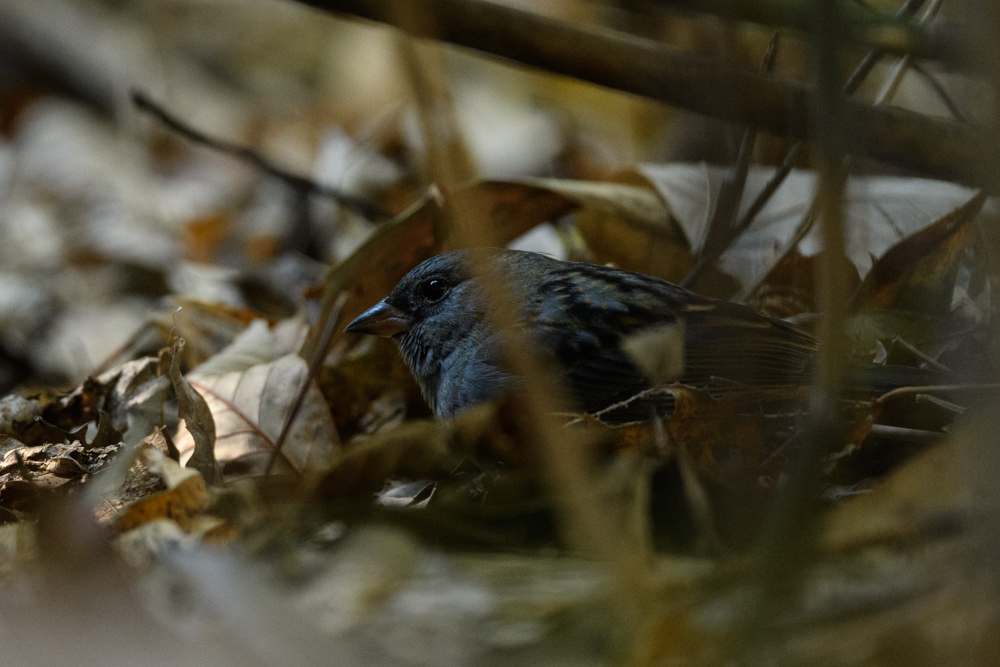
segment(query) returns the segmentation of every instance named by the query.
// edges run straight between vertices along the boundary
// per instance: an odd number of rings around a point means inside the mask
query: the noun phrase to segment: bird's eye
[[[430,278],[421,283],[418,288],[418,293],[422,300],[428,303],[435,303],[443,299],[447,293],[448,289],[447,283],[443,280],[439,278]]]

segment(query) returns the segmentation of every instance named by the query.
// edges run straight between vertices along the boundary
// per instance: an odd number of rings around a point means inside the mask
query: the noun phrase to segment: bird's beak
[[[398,334],[408,332],[414,320],[407,314],[383,300],[378,303],[355,319],[345,327],[344,332],[376,335],[386,337],[392,337]]]

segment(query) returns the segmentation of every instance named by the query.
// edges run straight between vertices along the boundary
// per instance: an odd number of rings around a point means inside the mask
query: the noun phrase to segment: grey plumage
[[[591,264],[558,261],[535,253],[493,249],[482,256],[520,306],[516,335],[525,337],[562,372],[564,382],[580,409],[592,412],[640,392],[651,384],[621,347],[626,337],[641,330],[677,322],[684,325],[684,370],[680,382],[721,392],[781,391],[808,382],[816,346],[810,335],[784,322],[766,317],[745,306],[703,297],[665,281],[638,273]],[[350,324],[347,330],[393,336],[435,413],[442,417],[517,388],[517,381],[503,362],[503,342],[506,337],[496,330],[470,251],[455,251],[431,258],[410,271],[381,303]],[[649,406],[637,404],[638,415]],[[665,402],[656,408],[670,409]]]

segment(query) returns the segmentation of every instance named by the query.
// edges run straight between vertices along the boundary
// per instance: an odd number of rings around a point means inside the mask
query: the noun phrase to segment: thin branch
[[[676,51],[659,43],[608,30],[575,25],[483,0],[298,0],[305,4],[333,12],[346,13],[395,26],[416,36],[436,39],[560,74],[661,101],[705,115],[795,139],[808,138],[814,129],[810,117],[811,86],[726,65],[713,59]],[[891,164],[930,177],[992,187],[972,158],[996,142],[985,131],[899,109],[881,108],[848,99],[842,103],[843,122],[852,130],[843,137],[845,151]],[[418,25],[404,19],[415,12],[429,17]]]
[[[908,428],[879,424],[875,424],[871,426],[869,433],[871,435],[883,438],[887,440],[907,442],[923,444],[932,444],[939,441],[948,434],[939,432]]]
[[[845,17],[844,38],[848,41],[873,47],[892,53],[910,53],[918,57],[968,66],[975,65],[974,57],[967,45],[964,26],[956,24],[938,24],[930,27],[907,20],[898,14],[894,15],[868,4],[853,2],[841,2]],[[798,0],[656,0],[660,5],[773,27],[788,28],[813,35],[818,31],[815,4]]]
[[[874,105],[879,106],[891,101],[901,83],[903,78],[914,62],[912,54],[904,54],[896,63],[884,82],[882,87],[875,98]],[[920,20],[921,25],[927,24],[934,19],[943,3],[943,0],[932,0]]]
[[[783,162],[749,208],[737,226],[739,233],[748,228],[790,173],[805,145],[805,141],[799,141],[789,149]],[[842,93],[846,96],[854,94],[878,62],[885,54],[880,50],[873,50],[866,55],[852,73],[844,85]],[[786,245],[779,262],[790,256],[812,227],[817,214],[817,202],[814,198],[807,212],[800,222],[790,242]],[[926,0],[908,0],[898,9],[897,16],[909,16],[918,12]],[[757,293],[765,283],[768,276],[764,274],[754,286],[740,293],[739,300],[743,301]],[[935,10],[935,2],[920,20],[925,23]],[[881,99],[876,105],[881,104]]]
[[[883,404],[887,402],[898,398],[920,394],[949,393],[962,391],[989,392],[1000,390],[1000,384],[994,383],[988,383],[986,384],[970,384],[914,386],[894,389],[884,394],[873,402],[876,404]]]
[[[296,191],[306,194],[314,194],[332,199],[339,205],[370,220],[388,219],[388,213],[377,204],[366,199],[344,193],[338,190],[282,169],[267,158],[249,148],[212,137],[192,127],[167,111],[140,91],[132,91],[132,100],[137,108],[151,115],[175,132],[194,142],[234,157],[252,165],[271,176],[280,179]]]
[[[805,146],[805,142],[800,140],[789,149],[782,163],[736,225],[736,235],[740,234],[747,229],[791,172]],[[866,54],[845,83],[843,89],[844,96],[853,95],[885,54],[882,49],[875,49]],[[926,0],[908,0],[898,10],[897,17],[903,18],[911,16],[919,10]],[[809,219],[805,218],[800,226],[807,231],[811,224]],[[790,248],[796,247],[800,238]],[[756,288],[747,293],[754,293]]]
[[[738,236],[741,230],[737,226],[736,220],[743,197],[751,158],[756,145],[757,131],[751,128],[744,128],[738,154],[732,172],[722,184],[716,206],[705,237],[705,241],[695,265],[687,274],[681,284],[688,289],[707,267],[713,265]],[[777,54],[780,33],[775,32],[772,36],[761,67],[761,72],[766,74],[772,71]]]
[[[912,344],[900,336],[896,336],[891,342],[899,345],[928,365],[940,371],[954,375],[954,371],[928,355]]]

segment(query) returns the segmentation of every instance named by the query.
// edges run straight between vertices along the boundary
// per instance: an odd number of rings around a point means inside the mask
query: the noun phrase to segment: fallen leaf
[[[261,473],[274,448],[290,409],[307,376],[308,369],[305,361],[296,355],[286,355],[270,363],[253,365],[244,371],[234,371],[216,375],[192,373],[187,377],[210,412],[215,426],[215,458],[222,464],[227,475]],[[329,407],[315,383],[311,382],[300,410],[286,436],[279,462],[294,471],[301,472],[326,466],[339,449],[338,438]],[[189,428],[178,432],[175,443],[183,461],[193,457],[197,444]]]
[[[183,467],[150,445],[141,445],[137,456],[148,468],[162,476],[167,485],[167,490],[138,500],[126,506],[112,519],[112,528],[120,534],[155,520],[165,518],[174,522],[183,530],[189,530],[193,525],[194,518],[207,506],[209,498],[205,480],[197,470]]]
[[[213,415],[204,399],[180,373],[178,355],[183,346],[183,339],[178,339],[173,343],[169,371],[169,376],[177,397],[179,417],[184,420],[187,430],[192,439],[192,453],[187,462],[192,467],[201,472],[209,483],[214,483],[219,476],[214,451],[217,433]]]
[[[679,282],[693,265],[694,260],[683,232],[672,217],[670,208],[646,179],[624,174],[620,178],[626,182],[583,182],[554,179],[533,179],[526,183],[540,186],[564,196],[576,205],[575,225],[592,252],[597,263],[610,263],[623,268]]]
[[[845,252],[863,277],[873,264],[872,255],[878,256],[900,241],[968,201],[972,194],[970,189],[949,183],[918,178],[874,176],[849,178],[844,203]],[[785,253],[787,245],[809,207],[816,189],[816,172],[796,169],[792,171],[750,226],[719,259],[718,268],[738,281],[744,291],[760,283]],[[703,244],[708,218],[723,182],[732,170],[726,167],[676,163],[639,166],[638,172],[649,179],[666,202],[672,215],[683,230],[694,251],[698,252]],[[741,216],[775,173],[773,167],[751,166],[740,210]],[[817,224],[797,247],[803,256],[811,257],[823,249]]]
[[[959,258],[974,220],[983,208],[987,198],[986,193],[979,193],[965,204],[891,247],[876,262],[852,298],[852,309],[855,313],[874,310],[893,310],[910,312],[932,317],[942,317],[947,314],[952,301]]]

